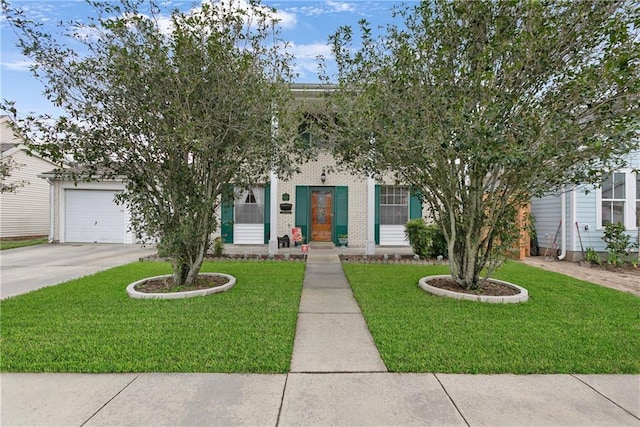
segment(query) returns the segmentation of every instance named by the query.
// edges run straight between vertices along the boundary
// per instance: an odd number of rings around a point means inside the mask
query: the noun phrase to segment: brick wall
[[[279,181],[278,186],[278,197],[276,203],[282,203],[282,194],[287,193],[291,196],[289,202],[293,204],[292,214],[278,214],[278,235],[290,234],[291,227],[295,226],[296,186],[325,186],[329,187],[348,186],[348,230],[350,246],[364,246],[366,238],[367,208],[367,182],[366,177],[359,177],[346,172],[333,171],[329,172],[327,168],[336,166],[335,159],[328,153],[318,154],[317,160],[309,162],[301,166],[301,173],[295,175],[287,181]],[[320,178],[324,169],[327,179],[323,185]]]

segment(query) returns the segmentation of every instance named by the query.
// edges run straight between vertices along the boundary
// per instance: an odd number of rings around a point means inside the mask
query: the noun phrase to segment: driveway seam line
[[[288,372],[285,377],[285,381],[283,389],[279,408],[275,426],[277,426],[276,427],[280,425],[280,420],[282,413],[284,402],[287,387],[289,374]]]
[[[88,422],[89,422],[111,402],[117,397],[127,388],[142,375],[139,372],[132,380],[128,382],[125,386],[109,399],[99,408],[86,420],[79,426],[81,427],[85,426]]]
[[[437,374],[433,373],[434,376],[436,380],[440,385],[442,389],[445,393],[455,408],[456,410],[462,418],[466,425],[470,427],[469,423],[458,406],[457,405],[444,386],[438,377]]]
[[[585,385],[604,398],[633,417],[638,420],[640,420],[640,418],[607,396],[589,384],[578,377],[574,374],[569,374],[569,375]]]

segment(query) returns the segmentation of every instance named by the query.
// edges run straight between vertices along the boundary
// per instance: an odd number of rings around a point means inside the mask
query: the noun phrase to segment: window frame
[[[637,218],[637,209],[640,208],[640,201],[636,197],[640,195],[637,189],[638,179],[636,174],[633,169],[622,169],[611,172],[610,176],[615,178],[615,174],[624,174],[624,198],[615,197],[615,186],[612,186],[612,197],[603,198],[603,190],[602,185],[597,188],[596,197],[596,229],[600,230],[604,230],[605,226],[603,223],[603,202],[623,202],[623,222],[626,230],[637,230],[640,219]]]
[[[234,203],[234,222],[237,224],[264,224],[265,210],[265,206],[262,194],[264,194],[264,186],[252,186],[249,188],[236,188],[236,199]],[[262,212],[262,217],[259,221],[245,222],[241,221],[240,218],[239,212],[243,207],[251,205],[259,206]],[[250,198],[254,199],[253,202],[246,203],[245,200]]]
[[[406,224],[410,218],[410,200],[411,196],[408,186],[396,185],[380,185],[380,200],[379,207],[380,215],[379,222],[380,226],[394,226]],[[389,217],[383,213],[385,207],[402,207],[406,209],[406,214],[402,223],[388,223],[384,220]],[[389,197],[393,197],[392,201],[395,202],[395,198],[400,196],[405,198],[405,203],[386,203]],[[385,194],[389,189],[393,189],[393,194]]]

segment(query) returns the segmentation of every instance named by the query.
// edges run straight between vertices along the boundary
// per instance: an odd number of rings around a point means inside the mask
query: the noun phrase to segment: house
[[[589,246],[598,252],[606,252],[605,243],[602,239],[604,228],[608,223],[623,223],[633,242],[637,242],[640,234],[640,149],[627,155],[627,166],[610,174],[601,186],[588,185],[568,188],[564,193],[557,195],[549,195],[532,201],[531,210],[535,220],[535,227],[541,255],[547,254],[571,261],[577,261],[584,258],[583,253]]]
[[[9,175],[4,181],[8,183],[17,183],[15,191],[0,193],[0,238],[11,238],[44,237],[50,235],[50,187],[48,183],[38,178],[39,174],[54,167],[54,164],[36,154],[29,155],[23,140],[14,134],[11,124],[11,118],[7,116],[0,116],[0,134],[1,156],[3,162],[11,161],[14,166]]]
[[[408,242],[404,236],[404,224],[410,219],[423,216],[424,212],[419,198],[411,194],[408,186],[395,185],[391,182],[377,182],[370,178],[336,170],[336,161],[328,151],[321,151],[317,158],[300,166],[301,172],[287,180],[280,180],[273,174],[267,184],[239,192],[233,203],[223,206],[221,214],[221,234],[225,242],[237,244],[268,244],[272,253],[277,251],[277,236],[291,235],[291,227],[300,227],[305,242],[323,242],[338,245],[338,236],[348,235],[348,246],[365,248],[365,253],[374,254],[376,246],[407,246]],[[312,111],[321,103],[328,87],[321,85],[295,84],[291,86],[295,97],[307,110]],[[323,143],[314,140],[313,135],[308,135],[309,143]]]
[[[404,236],[404,225],[408,220],[425,214],[419,199],[410,193],[408,186],[396,185],[391,182],[377,182],[368,177],[335,171],[336,161],[326,150],[314,160],[300,166],[301,172],[288,180],[278,179],[274,173],[268,182],[258,183],[250,189],[236,188],[236,196],[232,202],[224,204],[220,211],[220,229],[215,233],[222,236],[225,242],[235,244],[268,245],[271,253],[278,251],[278,237],[291,236],[292,227],[300,227],[305,242],[321,242],[339,245],[338,236],[348,235],[348,246],[365,248],[366,253],[374,254],[376,246],[409,246]],[[75,183],[62,179],[54,179],[56,174],[42,174],[52,182],[52,194],[55,199],[51,240],[62,242],[135,243],[129,228],[129,213],[126,206],[117,205],[112,198],[125,188],[121,180]],[[326,85],[293,84],[291,89],[298,101],[310,109],[317,108],[326,92]]]

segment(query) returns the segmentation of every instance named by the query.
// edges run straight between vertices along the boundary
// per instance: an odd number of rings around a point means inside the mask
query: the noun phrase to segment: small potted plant
[[[348,234],[339,234],[338,237],[338,241],[341,246],[344,247],[348,245]]]

